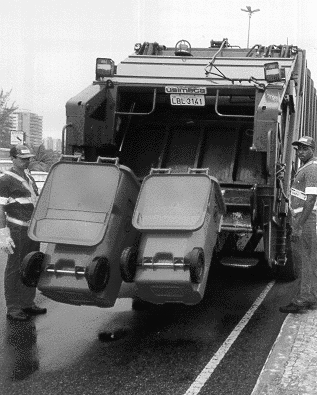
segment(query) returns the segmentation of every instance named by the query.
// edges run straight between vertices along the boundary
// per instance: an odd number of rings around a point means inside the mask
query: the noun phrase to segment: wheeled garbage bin
[[[47,297],[60,302],[77,305],[91,305],[103,307],[110,307],[114,305],[122,282],[119,265],[121,252],[127,246],[134,245],[139,233],[132,225],[132,217],[140,187],[140,182],[129,168],[118,164],[118,158],[106,158],[102,163],[98,157],[99,162],[59,162],[52,166],[31,220],[29,230],[29,238],[48,244],[45,253],[32,252],[24,258],[22,272],[22,280],[26,285],[35,286]]]
[[[208,174],[208,169],[189,169],[188,173],[171,173],[169,169],[153,169],[143,181],[132,219],[133,226],[141,232],[141,236],[137,251],[133,246],[127,247],[123,252],[121,258],[121,270],[123,279],[127,282],[134,282],[136,290],[135,298],[155,304],[172,303],[196,304],[203,298],[214,248],[221,225],[222,217],[226,210],[218,180]]]

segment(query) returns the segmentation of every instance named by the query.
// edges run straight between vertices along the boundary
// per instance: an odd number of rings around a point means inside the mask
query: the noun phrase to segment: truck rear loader
[[[32,252],[24,260],[23,281],[28,285],[37,287],[45,295],[60,302],[111,307],[121,295],[156,304],[177,302],[196,305],[204,296],[207,279],[216,264],[245,267],[261,265],[272,275],[285,280],[294,280],[297,275],[296,263],[292,259],[289,219],[289,199],[291,179],[298,165],[291,142],[303,135],[316,136],[316,92],[307,63],[305,51],[293,45],[255,45],[251,49],[230,45],[227,38],[220,41],[212,40],[207,48],[193,48],[187,40],[179,40],[174,47],[147,42],[135,45],[134,53],[117,65],[110,58],[97,58],[94,82],[66,103],[67,122],[62,131],[63,157],[51,169],[31,221],[29,237],[48,244],[46,252]]]

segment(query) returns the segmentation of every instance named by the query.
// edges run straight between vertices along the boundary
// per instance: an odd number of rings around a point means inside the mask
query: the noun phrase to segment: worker
[[[36,287],[28,287],[23,284],[20,277],[20,268],[24,257],[30,252],[39,250],[40,244],[30,239],[27,234],[29,222],[38,197],[38,190],[34,180],[31,176],[28,169],[30,162],[30,158],[34,157],[27,146],[22,145],[18,145],[10,148],[10,155],[14,166],[2,176],[0,178],[0,249],[8,254],[4,277],[4,289],[8,319],[19,321],[26,321],[31,318],[31,315],[45,314],[47,309],[36,306],[34,302],[36,291]]]
[[[290,206],[292,231],[291,236],[293,255],[295,262],[298,266],[299,274],[299,280],[297,290],[290,304],[280,307],[279,310],[284,313],[297,313],[305,310],[317,308],[317,246],[316,223],[316,211],[314,208],[316,202],[317,190],[317,159],[314,155],[315,146],[315,142],[311,136],[302,136],[299,140],[292,143],[296,150],[297,156],[301,162],[301,166],[295,175],[291,190],[291,199]]]

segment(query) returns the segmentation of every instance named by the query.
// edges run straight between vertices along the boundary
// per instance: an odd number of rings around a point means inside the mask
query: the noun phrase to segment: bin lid
[[[140,230],[197,230],[203,225],[209,201],[211,190],[211,180],[209,176],[205,174],[172,173],[174,174],[152,174],[146,177],[143,181],[134,212],[132,220],[133,226]]]
[[[105,164],[81,162],[58,162],[52,166],[32,216],[29,231],[29,237],[36,241],[66,244],[85,245],[90,246],[98,244],[102,239],[105,233],[114,202],[120,177],[120,167],[113,164]]]

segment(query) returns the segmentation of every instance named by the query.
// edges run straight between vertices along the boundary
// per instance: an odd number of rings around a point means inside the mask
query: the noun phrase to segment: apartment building
[[[44,147],[49,150],[58,151],[56,152],[61,152],[61,139],[54,138],[50,137],[45,137],[43,140]]]
[[[19,131],[23,132],[24,136],[24,143],[31,146],[36,147],[40,146],[42,144],[43,124],[43,117],[36,114],[28,110],[21,110],[19,109],[13,113],[11,117],[12,121],[12,130]]]

